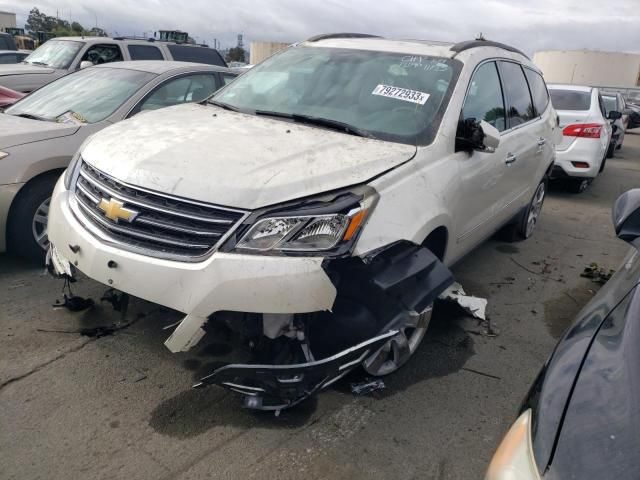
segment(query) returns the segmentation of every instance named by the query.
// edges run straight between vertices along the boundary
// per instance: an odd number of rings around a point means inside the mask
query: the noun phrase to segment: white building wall
[[[580,51],[541,51],[534,54],[533,61],[542,71],[548,83],[561,83],[583,85],[627,87],[632,87],[640,85],[640,54],[636,54],[612,52],[603,52],[582,50]]]
[[[290,46],[290,43],[268,42],[250,42],[250,64],[254,65],[273,55],[274,54],[279,51]]]
[[[0,11],[0,31],[4,31],[5,28],[16,28],[16,14],[10,12]]]

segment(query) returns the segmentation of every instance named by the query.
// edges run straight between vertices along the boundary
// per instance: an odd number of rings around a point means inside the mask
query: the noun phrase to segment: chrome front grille
[[[239,221],[245,216],[245,212],[210,205],[160,194],[126,184],[115,179],[82,161],[75,183],[75,197],[77,201],[77,208],[87,222],[110,240],[116,242],[126,248],[139,251],[154,256],[187,260],[203,256],[216,249]]]

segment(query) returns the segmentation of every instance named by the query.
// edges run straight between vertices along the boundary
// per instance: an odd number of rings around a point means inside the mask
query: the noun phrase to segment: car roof
[[[449,59],[455,59],[465,64],[475,65],[481,61],[489,59],[506,59],[518,62],[542,75],[538,67],[523,53],[511,46],[485,40],[474,40],[455,43],[430,40],[410,39],[394,39],[378,37],[370,35],[342,33],[315,36],[295,46],[338,48],[377,51],[410,55],[437,57]]]
[[[590,92],[591,92],[594,87],[581,85],[563,84],[547,84],[548,88],[551,89],[558,89],[575,91]]]
[[[31,53],[26,51],[20,50],[0,50],[0,54],[10,53],[12,54],[21,53],[19,54]]]
[[[113,62],[97,65],[90,68],[115,68],[141,71],[160,75],[170,71],[182,69],[196,69],[204,71],[216,71],[234,73],[231,69],[213,65],[191,62],[156,60],[136,60],[132,61],[125,61]]]

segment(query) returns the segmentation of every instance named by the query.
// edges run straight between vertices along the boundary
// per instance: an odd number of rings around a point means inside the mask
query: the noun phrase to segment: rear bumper
[[[586,178],[595,178],[598,174],[603,159],[606,151],[598,139],[590,139],[578,138],[565,150],[557,150],[556,155],[554,171],[551,178],[557,178],[555,172],[565,172],[562,176]],[[589,164],[588,168],[575,167],[572,162],[583,162]]]

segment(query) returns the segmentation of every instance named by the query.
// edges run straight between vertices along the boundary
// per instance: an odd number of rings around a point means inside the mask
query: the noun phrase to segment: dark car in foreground
[[[574,324],[567,330],[538,376],[524,402],[518,419],[506,435],[494,456],[485,480],[529,479],[640,479],[640,323],[640,254],[640,189],[634,189],[623,194],[616,202],[613,213],[615,229],[619,238],[631,243],[633,247],[616,273],[579,314]]]

